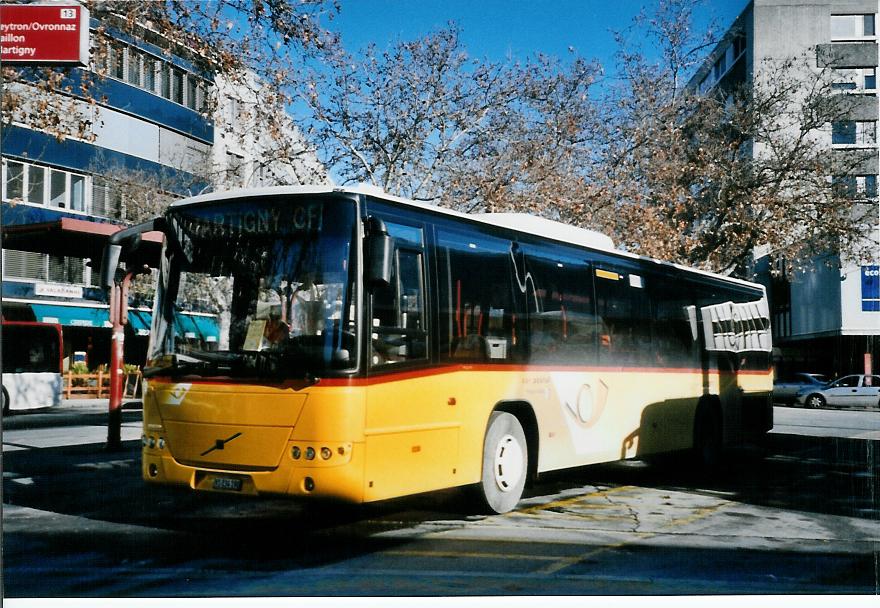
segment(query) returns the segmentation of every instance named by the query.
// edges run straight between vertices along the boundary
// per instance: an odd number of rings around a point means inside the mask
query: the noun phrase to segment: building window
[[[47,280],[46,255],[37,253],[5,249],[3,251],[3,279],[24,279],[40,281]]]
[[[143,88],[152,93],[156,93],[156,69],[157,61],[147,56],[144,59],[144,73]]]
[[[233,97],[228,97],[225,106],[225,117],[226,125],[225,125],[227,132],[232,131],[231,127],[237,123],[240,119],[240,100]]]
[[[726,56],[726,52],[715,61],[713,68],[713,76],[716,83],[726,71],[727,67]]]
[[[135,49],[128,47],[126,49],[126,65],[125,80],[126,82],[135,86],[140,87],[139,54]]]
[[[86,213],[89,199],[87,195],[88,176],[16,161],[4,161],[3,166],[4,177],[3,200],[18,200],[22,202],[40,205],[48,204],[53,207],[65,208]]]
[[[48,275],[49,281],[63,283],[84,284],[84,260],[81,258],[76,258],[64,256],[58,256],[48,255]]]
[[[197,111],[203,110],[208,83],[202,77],[173,66],[171,62],[153,56],[137,48],[114,40],[108,44],[106,66],[109,76],[168,99]]]
[[[119,219],[125,219],[125,212],[122,201],[122,196],[119,188],[114,183],[102,178],[93,178],[92,193],[92,213],[97,216]]]
[[[69,190],[70,194],[70,209],[83,212],[87,211],[85,207],[86,203],[85,183],[86,179],[84,175],[70,174],[70,186]]]
[[[109,75],[117,79],[122,80],[125,74],[125,56],[124,47],[116,43],[111,43],[109,50]]]
[[[874,91],[876,88],[876,68],[864,68],[860,69],[837,69],[833,71],[832,89],[839,91]]]
[[[227,166],[226,175],[229,188],[243,187],[244,159],[242,156],[230,152],[226,153]]]
[[[186,76],[186,106],[193,110],[198,110],[197,78],[191,74]]]
[[[878,194],[877,179],[877,175],[864,175],[862,176],[837,176],[833,178],[833,183],[838,195],[848,199],[859,200],[877,198]]]
[[[832,144],[841,145],[857,145],[868,146],[876,144],[876,121],[838,121],[832,123]]]
[[[50,197],[49,202],[50,206],[62,208],[67,207],[67,175],[64,171],[51,170],[50,191]]]
[[[831,23],[830,32],[832,41],[837,41],[854,40],[873,37],[875,36],[875,14],[861,14],[859,15],[831,15]]]
[[[183,106],[184,98],[184,73],[177,69],[172,69],[172,95],[171,100]]]
[[[733,55],[735,59],[745,52],[746,46],[746,39],[745,35],[739,35],[734,38],[732,46],[733,48]]]
[[[3,249],[3,266],[2,278],[13,280],[46,281],[84,285],[89,283],[92,274],[86,263],[85,259],[76,257],[56,256],[40,253]]]
[[[163,64],[159,67],[161,78],[161,84],[160,95],[169,100],[171,96],[171,86],[170,67]]]
[[[24,193],[24,164],[19,162],[9,161],[4,163],[4,183],[3,200],[10,200],[23,199]]]

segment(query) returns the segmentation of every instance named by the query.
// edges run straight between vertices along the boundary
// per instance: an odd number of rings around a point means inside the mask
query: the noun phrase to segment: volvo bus
[[[2,386],[0,396],[4,416],[12,410],[32,409],[60,405],[62,390],[62,365],[63,347],[61,326],[57,324],[17,321],[2,321]]]
[[[490,513],[515,509],[526,482],[547,471],[672,452],[690,453],[694,467],[713,464],[725,449],[760,439],[772,426],[769,313],[762,286],[624,253],[602,234],[523,214],[468,215],[359,188],[283,187],[203,195],[173,203],[163,217],[128,232],[161,229],[164,233],[144,397],[143,476],[147,482],[178,485],[200,491],[309,496],[364,502],[459,486],[472,486]],[[198,300],[220,317],[220,340],[209,346],[182,339],[177,319]],[[111,269],[125,241],[104,255]]]

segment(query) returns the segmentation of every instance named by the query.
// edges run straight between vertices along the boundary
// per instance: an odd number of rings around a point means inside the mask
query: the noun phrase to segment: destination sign
[[[66,5],[54,4],[0,4],[0,59],[3,63],[35,65],[72,65],[87,66],[89,61],[89,13],[86,8],[77,4]]]
[[[181,210],[175,214],[177,223],[190,238],[207,239],[227,239],[239,236],[277,236],[299,234],[319,234],[323,227],[323,204],[314,202],[302,205],[252,204],[238,202],[231,204]]]
[[[752,351],[770,352],[772,348],[769,309],[766,300],[753,301],[755,302],[741,303],[726,302],[721,304],[706,306],[701,308],[707,351],[724,351],[738,353]]]

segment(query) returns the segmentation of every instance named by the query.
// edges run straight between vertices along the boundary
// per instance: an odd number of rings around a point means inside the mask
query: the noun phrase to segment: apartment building
[[[880,215],[878,208],[878,144],[877,123],[880,113],[877,84],[878,53],[877,22],[879,9],[877,0],[751,0],[689,83],[689,88],[705,93],[725,94],[739,84],[754,82],[764,62],[805,56],[816,70],[830,70],[834,94],[847,96],[846,112],[820,136],[840,173],[829,177],[853,198],[853,204],[870,206],[879,223],[872,238],[877,243],[875,258],[847,264],[832,252],[814,260],[804,272],[785,273],[785,263],[764,252],[757,252],[756,269],[760,280],[767,285],[771,303],[777,375],[800,371],[839,375],[880,369]]]
[[[103,290],[98,287],[100,246],[111,225],[130,224],[157,212],[171,200],[213,189],[326,181],[328,176],[316,158],[303,150],[296,158],[261,162],[269,139],[257,126],[238,119],[253,101],[244,90],[230,85],[182,52],[169,52],[158,35],[145,29],[140,36],[114,26],[111,16],[91,20],[92,66],[70,73],[71,99],[90,120],[90,137],[59,140],[50,133],[23,122],[2,126],[2,313],[4,319],[56,322],[63,326],[66,355],[85,352],[92,367],[109,358],[110,334],[108,308]],[[135,362],[142,358],[149,325],[149,301],[133,299],[129,320],[130,342],[127,348]],[[208,342],[217,328],[211,317],[194,311],[186,333]],[[99,70],[106,71],[106,78],[95,78],[91,93],[95,103],[75,97],[80,80]],[[300,137],[291,118],[288,137]],[[213,91],[218,102],[210,108],[206,102]],[[95,35],[100,26],[104,36]]]

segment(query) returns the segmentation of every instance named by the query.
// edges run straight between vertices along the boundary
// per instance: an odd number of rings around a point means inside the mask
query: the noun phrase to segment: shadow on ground
[[[277,572],[327,564],[391,548],[406,541],[377,536],[379,532],[430,522],[438,529],[481,517],[469,511],[462,490],[452,490],[359,506],[323,502],[192,493],[186,490],[146,485],[140,479],[140,442],[126,442],[121,452],[107,453],[99,444],[4,453],[4,504],[47,512],[48,516],[21,509],[4,512],[6,565],[20,563],[36,555],[50,555],[62,564],[86,558],[93,569],[131,564],[163,569],[186,565],[210,570],[213,564],[235,559],[241,569],[257,572]],[[631,462],[606,464],[547,474],[527,490],[528,497],[549,496],[584,486],[634,486],[674,489],[689,492],[723,493],[728,500],[786,509],[878,520],[876,441],[772,435],[765,460],[731,458],[722,471],[709,477],[694,475],[686,458],[672,459],[647,466]],[[88,594],[86,582],[59,588],[60,595]],[[14,581],[9,581],[8,590],[16,592]],[[26,525],[31,516],[35,526]]]

